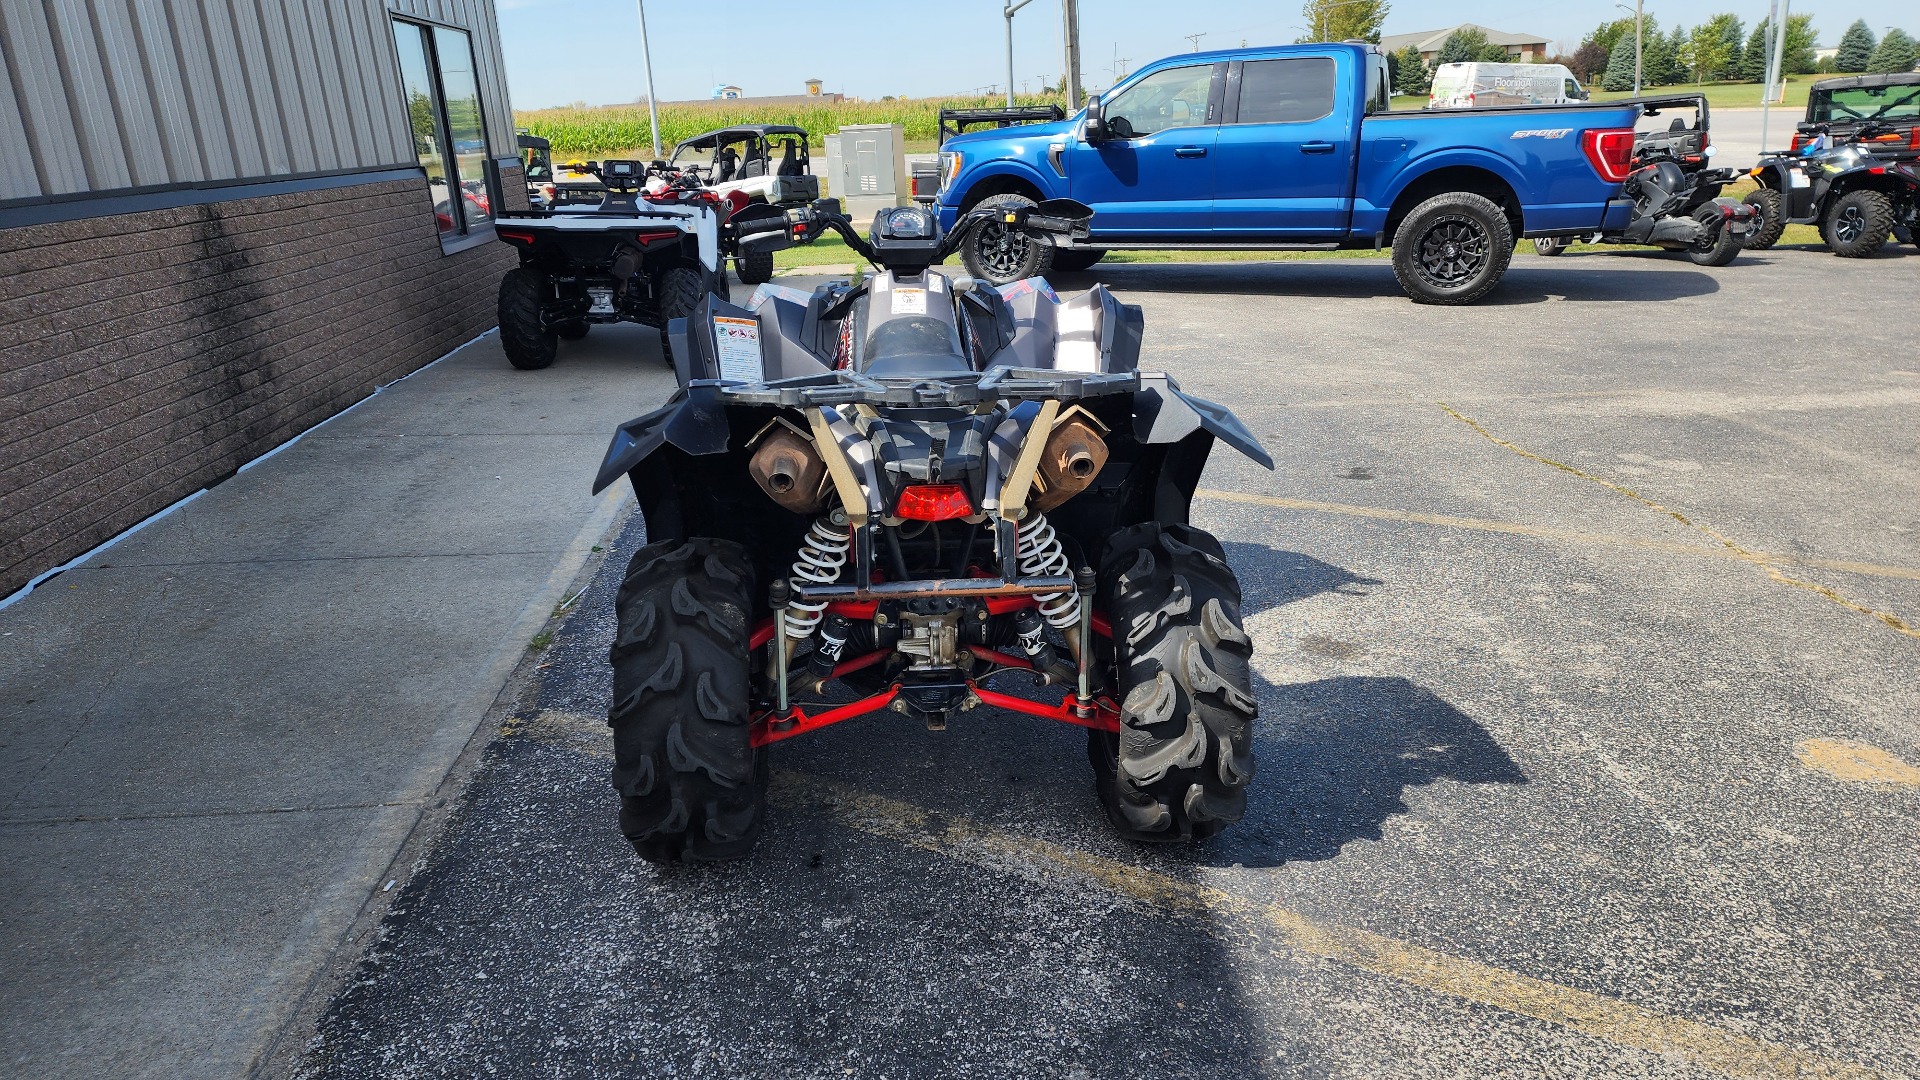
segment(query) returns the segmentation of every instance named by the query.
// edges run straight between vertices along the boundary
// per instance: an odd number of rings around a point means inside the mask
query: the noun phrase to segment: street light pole
[[[650,47],[646,27],[644,0],[636,0],[638,10],[642,42],[643,58],[650,118],[653,157],[656,161],[662,157],[662,151],[656,98],[651,70]]]
[[[1081,77],[1081,60],[1078,27],[1078,0],[1062,0],[1063,34],[1066,68],[1064,92],[1067,98],[1066,111],[1072,115],[1081,108],[1084,98]]]
[[[1013,107],[1015,103],[1013,87],[1014,80],[1013,21],[1014,14],[1033,0],[1018,0],[1018,3],[1011,3],[1004,7],[1003,12],[1006,22],[1006,47],[1008,76],[1006,102],[1008,107]]]

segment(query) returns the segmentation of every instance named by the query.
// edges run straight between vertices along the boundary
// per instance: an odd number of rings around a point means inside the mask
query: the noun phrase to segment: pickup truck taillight
[[[1582,134],[1582,148],[1591,165],[1603,180],[1613,183],[1623,182],[1630,172],[1633,153],[1634,133],[1632,128],[1588,130]]]

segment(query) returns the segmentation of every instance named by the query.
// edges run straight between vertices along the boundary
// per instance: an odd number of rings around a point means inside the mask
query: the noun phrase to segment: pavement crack
[[[1855,601],[1830,586],[1787,574],[1766,555],[1749,549],[1716,530],[1627,486],[1527,449],[1497,436],[1476,420],[1459,412],[1444,401],[1435,401],[1439,408],[1493,444],[1517,455],[1599,485],[1664,515],[1719,544],[1733,557],[1762,569],[1777,583],[1814,593],[1840,606],[1875,619],[1900,634],[1920,640],[1920,630],[1899,616]]]
[[[66,815],[0,819],[0,828],[32,825],[155,821],[259,816],[346,810],[403,808],[420,806],[425,799],[346,803],[329,803],[279,807],[223,808],[204,810],[106,815]]]

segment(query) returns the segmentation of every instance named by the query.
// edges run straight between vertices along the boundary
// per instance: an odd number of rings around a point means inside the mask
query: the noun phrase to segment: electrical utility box
[[[862,229],[878,209],[903,205],[910,196],[905,160],[903,130],[900,124],[848,126],[826,137],[827,195],[839,199],[849,219]]]

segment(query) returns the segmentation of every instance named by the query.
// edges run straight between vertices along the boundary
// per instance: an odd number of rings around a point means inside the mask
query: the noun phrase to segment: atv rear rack
[[[857,404],[898,407],[969,406],[996,400],[1068,400],[1138,392],[1143,386],[1138,372],[1092,373],[1037,369],[1019,369],[1001,366],[982,372],[958,372],[898,379],[880,379],[848,369],[759,383],[745,383],[723,380],[691,380],[688,389],[710,388],[724,403],[795,408]]]

